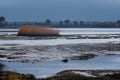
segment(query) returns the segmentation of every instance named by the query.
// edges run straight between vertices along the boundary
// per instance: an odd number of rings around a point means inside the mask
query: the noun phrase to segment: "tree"
[[[4,26],[5,18],[6,17],[1,16],[0,19],[0,26]]]
[[[120,20],[117,20],[118,23],[120,23]]]
[[[120,24],[120,20],[117,20],[117,24]]]
[[[76,21],[73,22],[75,26],[78,26],[78,22]]]
[[[120,27],[120,20],[117,20],[116,27]]]
[[[59,26],[63,26],[63,21],[60,21],[59,24]]]
[[[63,22],[67,25],[71,24],[70,23],[70,20],[67,19]]]
[[[80,27],[84,27],[84,22],[82,21],[80,21]]]
[[[85,23],[82,21],[80,21],[80,25],[83,25]]]
[[[50,19],[46,19],[45,24],[46,25],[51,25],[51,20]]]
[[[0,19],[0,23],[3,23],[5,21],[5,17],[1,16]]]

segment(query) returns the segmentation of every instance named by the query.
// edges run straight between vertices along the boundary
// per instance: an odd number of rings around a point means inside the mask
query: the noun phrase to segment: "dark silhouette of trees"
[[[66,25],[67,27],[70,23],[70,20],[66,19],[64,22]]]
[[[78,22],[76,21],[72,22],[74,23],[74,26],[78,26]]]
[[[59,27],[60,25],[62,28],[63,24],[63,21],[60,21],[59,23]]]
[[[1,16],[0,19],[0,23],[3,23],[5,21],[5,17]]]
[[[8,22],[6,21],[4,16],[0,16],[0,27],[6,27],[4,28],[12,27],[16,27],[16,28],[20,25],[26,24],[33,25],[48,26],[59,28],[120,28],[120,19],[116,20],[118,21],[109,22],[105,21],[105,22],[92,21],[86,22],[88,21],[75,21],[77,20],[73,21],[72,21],[68,19],[61,21],[56,22],[58,21],[54,22],[56,21],[53,22],[49,19],[44,20],[46,21],[36,22],[26,22],[22,23],[14,22],[10,23],[12,22]]]
[[[84,22],[82,21],[80,21],[79,26],[79,27],[83,28],[81,27],[84,27]]]
[[[116,25],[116,27],[120,27],[120,20],[117,20]]]
[[[50,26],[51,24],[51,20],[50,19],[46,19],[45,24],[46,25]]]
[[[120,25],[120,20],[117,20],[117,25]]]
[[[85,23],[82,21],[80,21],[80,25],[83,25]]]
[[[5,26],[5,17],[1,16],[0,19],[0,26]]]
[[[117,20],[117,24],[120,24],[120,20]]]
[[[18,25],[16,24],[18,23],[14,22],[14,26]]]

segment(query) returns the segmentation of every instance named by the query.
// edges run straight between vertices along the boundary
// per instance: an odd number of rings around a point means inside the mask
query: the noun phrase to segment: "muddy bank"
[[[60,72],[53,76],[46,78],[37,79],[33,76],[35,75],[29,74],[22,74],[10,71],[0,71],[0,80],[119,80],[120,78],[120,71],[118,70],[68,70]]]
[[[35,75],[29,74],[22,74],[10,71],[0,71],[0,80],[119,80],[120,78],[120,71],[118,70],[115,71],[111,70],[66,70],[68,71],[63,71],[58,73],[55,75],[51,77],[39,79],[37,79],[33,76]]]
[[[21,74],[16,72],[10,71],[6,71],[3,69],[7,66],[1,63],[0,64],[0,80],[35,80],[37,79],[33,76],[35,75],[29,74]]]
[[[45,61],[63,59],[81,60],[87,60],[91,58],[93,58],[98,55],[107,55],[120,54],[120,45],[119,43],[115,44],[117,43],[100,43],[102,44],[98,43],[94,43],[96,44],[73,44],[59,45],[37,46],[32,46],[18,45],[12,44],[14,45],[1,45],[0,50],[0,60],[5,61],[10,61],[27,62],[36,62]]]
[[[63,71],[58,73],[54,76],[47,78],[39,79],[42,80],[119,80],[120,78],[120,71],[118,70],[113,70],[115,71],[111,70],[65,70],[67,71]]]
[[[29,74],[22,74],[10,71],[0,71],[0,80],[35,80],[37,79],[33,76],[35,75]]]

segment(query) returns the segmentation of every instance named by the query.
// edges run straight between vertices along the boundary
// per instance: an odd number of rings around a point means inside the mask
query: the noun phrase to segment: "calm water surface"
[[[64,63],[60,60],[52,61],[44,62],[28,63],[12,62],[2,62],[6,65],[6,69],[11,70],[22,73],[30,73],[35,75],[35,76],[40,78],[43,77],[51,75],[54,75],[56,73],[64,70],[73,69],[88,70],[88,69],[91,70],[99,69],[99,70],[103,69],[101,70],[105,69],[109,70],[110,69],[116,70],[120,70],[120,55],[113,55],[109,56],[99,56],[93,59],[81,61],[82,60],[71,60],[67,62],[69,63]]]

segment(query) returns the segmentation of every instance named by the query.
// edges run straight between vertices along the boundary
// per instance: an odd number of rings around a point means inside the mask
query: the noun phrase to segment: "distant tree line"
[[[5,17],[1,16],[0,17],[0,27],[4,27],[5,25]]]
[[[11,28],[18,27],[16,22],[7,22],[4,16],[0,16],[0,28]]]
[[[118,20],[114,22],[101,22],[95,21],[93,22],[89,21],[91,22],[83,21],[72,21],[68,19],[61,21],[56,21],[56,22],[49,19],[44,20],[46,21],[32,22],[20,22],[22,23],[18,22],[11,22],[11,23],[6,21],[5,17],[1,16],[0,19],[0,27],[19,27],[21,25],[28,24],[33,25],[48,26],[54,27],[57,28],[120,28],[120,20]]]
[[[33,25],[49,26],[57,28],[120,28],[120,20],[118,20],[114,22],[99,22],[95,21],[93,22],[79,21],[72,21],[68,19],[65,19],[67,20],[57,22],[56,20],[56,22],[52,22],[50,19],[46,19],[46,21],[41,23],[37,22]]]

